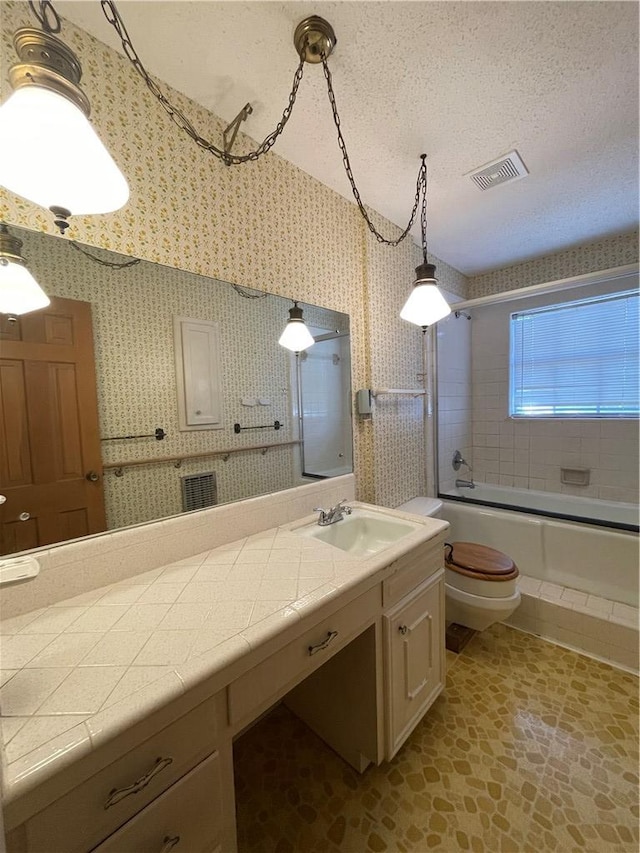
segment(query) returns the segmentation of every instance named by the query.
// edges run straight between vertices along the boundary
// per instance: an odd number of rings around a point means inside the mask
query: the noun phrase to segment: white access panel
[[[219,324],[190,318],[175,317],[174,322],[178,403],[180,429],[184,431],[202,429],[215,429],[222,428],[222,399],[221,388],[219,334]]]

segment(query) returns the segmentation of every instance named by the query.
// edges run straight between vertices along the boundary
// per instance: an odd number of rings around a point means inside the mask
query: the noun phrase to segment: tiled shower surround
[[[638,424],[637,420],[591,420],[569,419],[542,420],[508,419],[509,371],[509,322],[511,312],[566,301],[575,290],[481,307],[472,310],[472,359],[473,463],[475,476],[482,482],[548,492],[556,492],[605,500],[638,503]],[[590,469],[590,483],[586,487],[561,484],[561,467]],[[589,296],[593,288],[580,288],[580,296]]]
[[[450,466],[454,450],[458,448],[472,465],[474,479],[484,483],[614,501],[638,503],[638,420],[536,419],[509,419],[509,318],[511,313],[524,308],[565,301],[572,291],[558,293],[467,309],[472,319],[452,316],[438,325],[439,470],[441,492],[453,488],[455,477],[468,477],[468,470],[464,467],[456,474]],[[561,467],[590,469],[590,482],[586,487],[561,484]],[[596,287],[580,288],[580,295],[596,294]]]

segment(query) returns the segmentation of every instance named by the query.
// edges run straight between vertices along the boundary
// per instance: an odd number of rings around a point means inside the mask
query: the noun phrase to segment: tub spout
[[[455,484],[456,488],[462,488],[475,489],[475,484],[472,479],[468,480],[462,479],[456,479]]]

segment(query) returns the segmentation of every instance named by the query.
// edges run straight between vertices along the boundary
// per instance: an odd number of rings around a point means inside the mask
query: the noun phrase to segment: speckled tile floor
[[[631,853],[638,852],[638,678],[500,624],[474,637],[460,656],[447,652],[448,674],[446,689],[393,761],[357,774],[282,705],[238,740],[235,746],[236,786],[240,853],[395,853],[437,851],[487,853],[534,853],[582,851],[597,853]]]

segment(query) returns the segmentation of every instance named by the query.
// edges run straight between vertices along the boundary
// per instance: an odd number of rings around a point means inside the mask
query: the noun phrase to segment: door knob
[[[99,475],[97,472],[93,471],[89,471],[85,476],[86,479],[91,482],[97,482],[99,479]]]
[[[19,520],[23,522],[29,520],[31,516],[30,517],[30,513],[25,511],[26,512],[21,512],[18,517]]]

